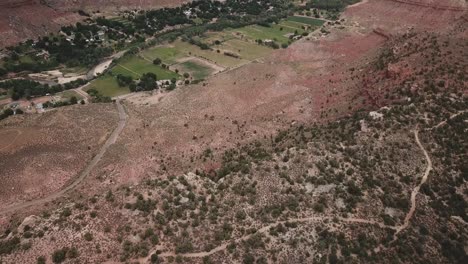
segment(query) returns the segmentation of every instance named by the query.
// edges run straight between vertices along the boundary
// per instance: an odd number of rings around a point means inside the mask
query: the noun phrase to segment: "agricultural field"
[[[63,99],[67,100],[67,101],[71,99],[73,96],[77,98],[77,100],[82,100],[83,98],[83,96],[82,96],[76,92],[72,90],[67,90],[57,94],[59,96]]]
[[[290,40],[286,35],[295,32],[293,31],[283,30],[283,31],[278,28],[271,27],[267,27],[256,25],[251,25],[242,28],[234,29],[231,32],[235,35],[241,39],[254,40],[260,39],[263,40],[272,40],[278,42],[282,44],[288,44]]]
[[[180,40],[176,40],[173,44],[176,48],[184,52],[188,55],[204,59],[225,68],[234,67],[242,64],[247,61],[227,56],[217,52],[209,50],[203,50],[196,46]]]
[[[313,18],[301,16],[292,16],[287,18],[287,21],[291,21],[295,22],[309,25],[318,27],[323,25],[325,21],[320,19]]]
[[[171,65],[175,63],[176,63],[177,59],[181,58],[184,56],[182,51],[175,48],[171,46],[158,46],[147,49],[141,52],[142,57],[146,58],[150,60],[153,60],[157,58],[161,59],[164,64]]]
[[[277,24],[273,24],[269,27],[258,25],[252,25],[236,29],[232,29],[228,31],[228,32],[237,37],[243,39],[248,39],[254,41],[259,39],[263,40],[272,40],[277,42],[281,44],[289,44],[291,41],[290,36],[297,34],[301,34],[312,31],[323,24],[325,22],[323,20],[310,18],[306,17],[292,16],[284,20],[282,20]]]
[[[203,64],[199,61],[196,59],[190,59],[175,66],[180,72],[185,73],[185,72],[190,74],[195,80],[205,79],[207,77],[211,75],[215,72],[215,69]]]
[[[120,74],[127,76],[130,76],[134,79],[138,79],[145,73],[151,72],[155,74],[159,80],[164,80],[181,77],[176,73],[166,69],[164,69],[160,66],[155,65],[150,61],[141,58],[136,56],[132,56],[124,59],[117,64],[112,70],[115,75]]]
[[[215,49],[219,49],[221,52],[226,51],[231,52],[240,56],[240,58],[248,60],[254,60],[265,56],[271,53],[272,49],[268,47],[259,45],[254,43],[238,39],[233,39],[223,42],[219,45],[212,46]]]
[[[102,76],[92,82],[91,83],[86,90],[94,89],[98,91],[101,95],[111,97],[118,96],[130,93],[130,91],[128,87],[120,87],[118,84],[116,78],[108,74],[103,76]]]
[[[125,25],[129,25],[130,23],[130,21],[120,16],[115,17],[111,18],[108,20],[116,21],[124,24]]]
[[[236,37],[231,33],[227,31],[223,31],[219,32],[206,32],[203,39],[201,39],[202,42],[207,44],[209,45],[213,45],[215,42],[216,41],[224,42],[232,39],[236,39]]]
[[[141,51],[139,55],[127,58],[119,62],[112,70],[115,75],[120,74],[130,76],[134,79],[139,79],[143,73],[150,72],[155,73],[159,79],[165,79],[180,78],[180,75],[174,72],[176,68],[181,73],[187,72],[195,79],[204,79],[214,73],[222,70],[240,66],[254,60],[268,55],[273,50],[269,47],[257,44],[256,40],[271,40],[286,45],[292,43],[291,36],[309,32],[324,22],[320,20],[306,17],[292,16],[282,20],[277,24],[273,24],[268,27],[259,25],[252,25],[235,29],[228,29],[221,32],[207,32],[203,37],[193,37],[194,40],[208,45],[211,49],[204,50],[197,46],[179,39],[170,44],[157,46]],[[161,59],[162,63],[171,66],[171,70],[165,69],[152,63],[157,58]],[[231,54],[231,56],[226,55],[225,53]]]

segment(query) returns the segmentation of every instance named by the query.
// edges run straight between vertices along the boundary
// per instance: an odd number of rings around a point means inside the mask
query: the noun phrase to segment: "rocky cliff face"
[[[56,32],[64,25],[76,23],[84,18],[76,13],[78,10],[107,12],[105,11],[115,11],[129,9],[145,9],[179,5],[187,0],[0,0],[0,38],[0,48],[10,46],[27,39],[34,39],[52,32]]]

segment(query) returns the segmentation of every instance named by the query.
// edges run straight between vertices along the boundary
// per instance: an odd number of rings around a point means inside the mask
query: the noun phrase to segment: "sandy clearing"
[[[116,53],[110,57],[94,67],[91,71],[89,71],[87,75],[89,77],[87,78],[94,77],[95,77],[102,73],[109,68],[114,59],[117,59],[121,57],[125,54],[126,50]]]

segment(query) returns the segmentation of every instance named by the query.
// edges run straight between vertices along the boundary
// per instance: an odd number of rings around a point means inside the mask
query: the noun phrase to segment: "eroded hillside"
[[[217,75],[197,85],[188,85],[165,95],[145,93],[130,95],[124,102],[128,116],[125,128],[87,179],[71,192],[57,199],[53,203],[17,211],[15,215],[3,214],[1,225],[4,234],[0,243],[0,260],[6,263],[34,263],[38,261],[108,263],[318,263],[465,263],[468,235],[466,165],[468,105],[466,83],[467,64],[466,21],[463,16],[464,3],[450,1],[436,8],[431,1],[409,2],[404,1],[370,0],[348,7],[340,21],[324,28],[329,34],[315,33],[265,58]],[[402,16],[397,23],[386,15],[389,10],[396,14],[411,10],[412,16]],[[108,113],[93,122],[105,122],[116,117]],[[94,131],[84,126],[82,131]]]

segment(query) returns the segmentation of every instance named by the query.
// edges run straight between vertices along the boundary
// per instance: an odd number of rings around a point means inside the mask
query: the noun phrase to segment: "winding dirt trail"
[[[187,258],[201,258],[209,256],[218,252],[223,251],[227,248],[227,246],[233,242],[238,243],[246,240],[258,233],[265,233],[271,228],[279,224],[284,224],[287,222],[301,223],[302,222],[321,222],[327,220],[331,221],[336,220],[347,223],[363,224],[374,225],[386,229],[390,229],[395,231],[393,242],[398,238],[398,234],[409,226],[410,221],[413,216],[416,209],[416,198],[422,185],[427,181],[429,174],[432,169],[432,161],[429,156],[429,155],[421,143],[418,135],[419,131],[414,129],[414,137],[419,147],[423,152],[428,164],[420,183],[414,188],[411,194],[411,208],[404,220],[404,223],[400,226],[390,226],[380,222],[376,221],[358,218],[348,218],[323,216],[300,218],[278,221],[270,224],[258,229],[256,233],[246,235],[222,244],[209,251],[196,252],[192,253],[178,254],[174,252],[165,252],[158,255],[161,257],[172,257],[179,256]],[[153,250],[147,258],[139,259],[145,263],[149,262],[149,257],[157,251]]]
[[[432,162],[427,152],[424,148],[420,141],[419,136],[419,131],[414,129],[414,133],[415,139],[419,147],[422,151],[423,152],[427,162],[427,166],[423,176],[420,183],[414,188],[411,194],[411,206],[410,210],[407,214],[402,225],[397,227],[392,242],[396,241],[398,237],[398,234],[409,226],[410,221],[413,216],[416,209],[416,198],[419,192],[421,187],[427,180],[429,174],[432,169]]]
[[[159,255],[161,257],[171,257],[180,256],[188,258],[200,258],[212,255],[227,248],[227,246],[233,242],[238,243],[244,241],[248,239],[254,235],[260,233],[264,233],[268,231],[273,227],[279,224],[293,223],[314,222],[321,222],[327,220],[332,221],[336,219],[341,222],[363,224],[377,225],[382,228],[396,230],[396,227],[392,226],[385,225],[379,222],[375,221],[357,218],[344,218],[340,217],[320,216],[315,217],[309,217],[292,219],[274,222],[259,229],[253,234],[249,234],[228,242],[226,242],[216,247],[209,251],[198,252],[181,254],[177,254],[174,252],[166,252]],[[149,262],[149,256],[148,258],[140,259],[144,263]],[[148,255],[150,256],[156,252],[152,252]]]
[[[98,153],[79,174],[69,185],[57,192],[48,195],[48,196],[35,200],[29,201],[19,204],[14,204],[8,207],[4,208],[0,211],[0,215],[10,213],[26,208],[43,204],[54,200],[77,188],[81,182],[85,179],[102,158],[106,152],[109,147],[114,144],[125,126],[128,118],[124,108],[118,99],[116,100],[116,104],[119,115],[119,122],[117,126],[113,131],[102,147],[100,149]]]
[[[430,128],[427,130],[431,130],[436,129],[443,126],[447,124],[447,121],[455,118],[460,115],[465,113],[468,112],[468,110],[463,110],[465,111],[461,111],[452,115],[446,120],[445,120]]]
[[[0,151],[7,149],[9,147],[15,143],[18,138],[22,133],[22,131],[17,129],[13,129],[15,130],[8,130],[5,132],[15,131],[17,132],[15,137],[8,143],[8,145],[1,147],[0,146]]]

